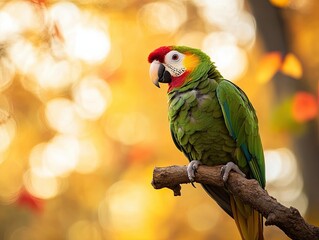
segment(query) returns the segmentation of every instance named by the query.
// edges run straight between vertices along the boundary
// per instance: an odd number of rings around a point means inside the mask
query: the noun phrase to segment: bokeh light
[[[60,1],[52,5],[49,9],[49,14],[52,20],[52,21],[57,22],[60,27],[62,32],[66,36],[70,34],[74,31],[74,26],[76,26],[81,20],[81,10],[74,4],[70,2],[64,1]]]
[[[297,173],[297,165],[296,160],[293,154],[290,150],[283,148],[282,149],[272,150],[265,151],[266,165],[267,166],[266,177],[269,183],[277,182],[275,183],[277,184],[288,184],[292,181],[291,180],[295,178]]]
[[[43,153],[42,158],[43,156],[43,162],[47,169],[48,169],[56,176],[65,176],[71,172],[75,169],[78,162],[80,151],[80,145],[78,139],[74,137],[66,135],[58,135],[53,138],[46,146]]]
[[[94,172],[101,164],[101,160],[97,149],[94,144],[90,141],[86,140],[87,141],[83,140],[79,142],[80,153],[79,151],[79,158],[74,170],[79,173],[86,174]]]
[[[181,36],[179,40],[178,41],[178,45],[191,46],[195,47],[193,48],[199,48],[199,50],[202,46],[203,39],[206,37],[206,34],[202,32],[198,31],[194,31],[192,32],[188,32]]]
[[[4,11],[0,11],[0,41],[2,42],[8,40],[13,37],[13,35],[19,32],[19,27],[16,20],[9,14]]]
[[[62,176],[66,176],[75,169],[79,160],[80,148],[80,144],[78,140],[74,137],[63,135],[59,135],[52,138],[50,142],[46,143],[42,143],[35,146],[32,150],[29,160],[33,172],[39,175],[44,175],[48,177]]]
[[[60,2],[50,8],[50,16],[52,17],[52,21],[57,22],[58,26],[61,26],[61,33],[65,42],[65,47],[66,51],[70,57],[82,60],[88,63],[96,63],[105,59],[109,54],[111,47],[111,43],[107,28],[107,20],[104,18],[103,20],[97,17],[94,17],[88,12],[81,11],[75,4],[68,2]]]
[[[45,110],[45,115],[49,125],[51,127],[55,130],[61,133],[80,134],[81,130],[85,127],[85,123],[78,113],[76,105],[73,101],[65,98],[56,98],[47,102]]]
[[[53,176],[53,175],[46,167],[43,161],[43,154],[45,150],[46,146],[46,143],[40,143],[38,144],[32,148],[29,157],[29,163],[31,170],[39,175],[42,175]]]
[[[136,144],[146,139],[147,133],[150,129],[150,125],[149,121],[146,116],[140,113],[136,112],[135,112],[125,114],[121,113],[117,113],[109,117],[106,123],[105,128],[107,134],[112,138],[122,142],[122,143],[130,145]]]
[[[289,185],[293,185],[298,190],[302,190],[302,182],[296,183],[302,179],[298,176],[297,165],[296,159],[292,152],[288,149],[282,148],[283,149],[271,150],[265,151],[266,167],[266,174],[267,182],[276,186],[281,186],[286,187]]]
[[[79,26],[72,35],[66,41],[68,54],[74,58],[78,58],[87,62],[92,63],[100,61],[106,58],[110,50],[110,43],[109,36],[103,31],[99,29],[93,29],[88,27],[84,27]]]
[[[71,65],[71,63],[65,60],[57,61],[49,54],[41,54],[36,65],[33,69],[32,73],[34,76],[40,88],[49,89],[55,89],[64,88],[71,84],[78,78],[80,73],[79,68],[76,68],[76,65]]]
[[[109,216],[110,218],[107,225],[112,228],[119,230],[128,230],[136,228],[144,223],[144,217],[142,213],[142,209],[146,206],[147,202],[147,190],[137,184],[125,181],[121,181],[113,184],[109,189],[106,198],[108,204],[108,208],[110,212]],[[127,204],[127,198],[131,199],[130,200],[130,204]],[[105,221],[102,214],[102,223]],[[103,212],[100,213],[103,214]]]
[[[37,12],[35,7],[31,2],[25,1],[12,1],[8,4],[5,4],[2,10],[5,13],[9,14],[9,16],[14,16],[15,23],[17,24],[19,32],[20,31],[33,30],[37,31],[37,30],[41,29],[41,20],[42,15]],[[16,28],[11,29],[12,30]]]
[[[15,68],[11,63],[9,59],[5,56],[1,56],[1,44],[0,46],[0,66],[1,64],[0,73],[0,91],[2,91],[9,87],[11,84],[12,83],[15,72]]]
[[[306,212],[308,204],[307,198],[303,192],[303,182],[302,177],[299,172],[295,155],[289,149],[285,148],[278,148],[280,149],[269,150],[265,151],[266,172],[267,186],[268,191],[272,196],[276,197],[279,201],[287,206],[297,206],[302,215]]]
[[[4,240],[29,239],[66,240],[97,239],[135,240],[148,239],[240,239],[236,225],[202,189],[182,185],[182,197],[175,198],[170,190],[155,191],[150,184],[154,165],[186,164],[185,159],[171,139],[167,114],[167,98],[165,88],[158,91],[148,80],[148,54],[157,47],[165,45],[185,45],[201,49],[209,55],[223,76],[237,84],[248,96],[257,112],[266,161],[266,190],[283,205],[296,207],[310,224],[319,225],[316,186],[317,157],[308,148],[317,143],[318,102],[318,63],[314,58],[318,50],[317,39],[319,35],[317,21],[319,2],[312,0],[273,0],[268,2],[269,8],[275,5],[276,18],[267,9],[255,7],[263,2],[239,0],[220,0],[91,1],[11,0],[0,2],[0,190],[0,238]],[[283,233],[267,226],[265,230],[265,239],[287,239]],[[274,34],[267,40],[264,27],[269,30],[282,29],[282,34]],[[260,18],[259,14],[267,14],[268,18]]]
[[[98,77],[90,76],[83,79],[77,84],[73,90],[73,94],[75,102],[77,105],[80,114],[83,118],[88,119],[96,119],[102,116],[106,109],[110,104],[112,96],[111,91],[107,83]]]
[[[0,116],[1,120],[0,125],[0,140],[1,138],[0,145],[0,152],[3,151],[5,151],[10,145],[16,134],[16,124],[14,120],[7,112],[1,111],[0,112]]]
[[[139,16],[140,21],[145,28],[149,31],[153,33],[168,33],[176,31],[185,21],[187,17],[187,12],[185,7],[182,2],[174,1],[169,2],[155,2],[146,4],[140,9]]]
[[[22,73],[30,73],[32,68],[30,67],[33,67],[37,60],[37,51],[35,47],[33,46],[31,42],[25,39],[18,39],[18,40],[14,42],[10,45],[8,50],[8,54],[15,67]]]
[[[240,78],[246,72],[248,62],[246,52],[240,48],[236,44],[236,39],[230,34],[226,32],[215,32],[210,34],[204,39],[203,46],[204,51],[208,54],[215,63],[218,69],[222,72],[224,77],[234,81]]]
[[[59,191],[59,187],[60,183],[59,183],[58,179],[52,176],[42,175],[32,171],[31,169],[24,174],[24,184],[27,190],[34,196],[43,199],[47,199],[55,197],[58,193]]]
[[[244,10],[244,0],[232,0],[222,1],[215,0],[211,1],[192,1],[201,8],[200,12],[205,20],[212,25],[217,27],[221,30],[226,32],[236,38],[237,43],[242,46],[247,47],[251,47],[255,41],[256,33],[256,26],[254,18],[251,14]]]

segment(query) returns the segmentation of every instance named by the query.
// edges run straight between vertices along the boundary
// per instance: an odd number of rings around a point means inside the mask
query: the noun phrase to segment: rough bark
[[[298,210],[292,207],[288,208],[279,203],[276,199],[268,194],[266,190],[262,189],[256,180],[252,179],[247,179],[234,172],[231,172],[227,183],[224,183],[221,177],[221,166],[216,166],[212,167],[208,166],[199,166],[195,178],[195,182],[204,184],[208,184],[221,187],[225,187],[234,195],[240,198],[245,203],[250,205],[262,214],[266,219],[265,225],[275,225],[281,229],[288,237],[298,240],[310,240],[319,239],[319,228],[307,223],[300,214]],[[156,167],[154,170],[152,184],[155,189],[168,188],[172,189],[175,197],[181,195],[181,188],[180,184],[190,183],[187,175],[186,166],[171,166],[167,167]]]

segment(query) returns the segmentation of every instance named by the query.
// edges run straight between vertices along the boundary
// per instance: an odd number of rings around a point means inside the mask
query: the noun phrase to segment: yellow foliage
[[[290,53],[288,53],[285,58],[283,64],[281,68],[281,71],[285,74],[291,77],[298,79],[302,77],[303,73],[302,65],[301,64],[299,60],[294,54]]]
[[[264,56],[261,60],[257,70],[256,78],[257,82],[261,83],[262,84],[267,82],[271,80],[271,79],[274,75],[280,68],[281,66],[282,60],[280,52],[271,52],[264,55]]]
[[[291,0],[270,0],[270,3],[275,6],[278,7],[282,8],[286,7],[290,5]]]

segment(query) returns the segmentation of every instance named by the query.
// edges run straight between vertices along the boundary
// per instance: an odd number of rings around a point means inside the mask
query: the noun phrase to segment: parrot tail
[[[249,206],[244,204],[237,198],[231,195],[230,198],[230,203],[233,215],[233,217],[236,223],[238,229],[243,240],[262,240],[264,239],[263,234],[263,218],[261,214],[260,213]]]

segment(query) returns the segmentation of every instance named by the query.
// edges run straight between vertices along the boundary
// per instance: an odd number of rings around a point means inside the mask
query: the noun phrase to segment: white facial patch
[[[182,75],[186,70],[186,69],[183,65],[183,60],[185,56],[185,55],[175,50],[173,50],[166,54],[163,65],[165,66],[167,71],[174,77],[178,77]]]
[[[169,64],[164,64],[164,67],[165,65],[167,71],[170,72],[171,75],[175,77],[178,77],[182,75],[186,70],[184,67],[180,68],[176,68],[173,66]]]

